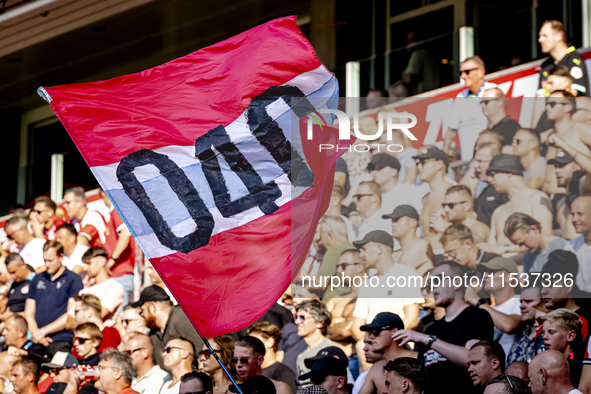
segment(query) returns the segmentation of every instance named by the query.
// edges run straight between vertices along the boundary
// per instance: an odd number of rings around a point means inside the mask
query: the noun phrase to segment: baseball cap
[[[148,302],[157,301],[169,301],[170,299],[168,295],[165,290],[158,286],[154,285],[147,287],[141,292],[140,299],[136,302],[131,305],[134,308],[141,307],[144,303]]]
[[[347,370],[346,365],[339,360],[335,358],[331,357],[323,357],[315,362],[311,367],[311,371],[298,377],[300,381],[307,379],[322,379],[328,376],[347,376]]]
[[[573,161],[574,161],[574,159],[571,155],[564,151],[561,151],[557,153],[555,158],[548,161],[548,164],[552,165],[555,164],[567,164]]]
[[[400,170],[401,166],[397,158],[394,157],[387,154],[377,154],[373,156],[370,162],[367,167],[370,172],[376,167],[391,167],[395,169]]]
[[[398,206],[394,210],[391,214],[382,215],[382,219],[398,219],[405,216],[415,219],[419,220],[419,215],[416,209],[410,205],[403,204]]]
[[[316,385],[312,385],[301,389],[298,389],[297,394],[328,394],[328,392],[324,387]]]
[[[377,231],[372,231],[366,234],[362,240],[354,241],[353,244],[357,249],[361,249],[362,246],[370,242],[374,242],[382,244],[387,246],[393,248],[394,245],[393,240],[391,235],[384,231],[380,230],[375,230]]]
[[[487,170],[486,174],[490,175],[494,172],[503,172],[512,173],[516,175],[522,175],[524,170],[519,158],[517,156],[506,154],[499,154],[492,158],[491,162]]]
[[[429,159],[433,158],[438,160],[442,160],[446,166],[449,166],[449,159],[447,155],[441,149],[434,147],[432,148],[426,148],[421,150],[419,155],[417,156],[413,156],[413,159],[417,159],[422,160]]]
[[[401,318],[396,314],[389,312],[383,312],[376,315],[370,324],[367,324],[360,327],[360,331],[372,331],[379,328],[388,327],[397,328],[401,330],[404,329],[404,324]]]
[[[331,346],[322,349],[313,357],[305,359],[304,363],[307,368],[311,368],[314,363],[318,360],[327,357],[332,357],[341,361],[347,366],[348,364],[348,358],[344,352],[344,351],[339,348],[335,346]]]
[[[276,389],[274,385],[270,379],[264,376],[250,376],[241,384],[238,385],[244,394],[260,393],[271,394],[276,394]],[[236,387],[232,383],[229,387],[229,392],[237,393]]]
[[[79,364],[76,358],[72,354],[65,352],[58,351],[54,355],[50,363],[42,363],[40,367],[53,368],[60,368],[65,367],[70,368],[73,366],[78,366]]]
[[[511,259],[506,258],[501,256],[490,259],[490,261],[481,263],[476,266],[479,272],[484,272],[488,269],[493,270],[505,270],[511,273],[518,273],[518,269],[516,263]]]

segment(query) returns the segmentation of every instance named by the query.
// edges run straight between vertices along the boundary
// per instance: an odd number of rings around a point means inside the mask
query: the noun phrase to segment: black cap
[[[305,359],[304,363],[307,368],[312,368],[312,365],[318,360],[327,357],[332,357],[339,360],[346,366],[348,365],[348,358],[342,349],[338,347],[334,346],[330,346],[322,349],[318,352],[316,356],[309,358]]]
[[[413,156],[413,159],[418,159],[423,160],[433,158],[438,160],[442,160],[446,166],[449,166],[449,159],[447,155],[441,149],[433,147],[434,148],[427,148],[423,149],[418,153],[421,153],[417,156]]]
[[[362,246],[370,242],[374,242],[382,244],[387,246],[393,248],[394,245],[393,240],[391,235],[384,231],[380,230],[375,230],[377,231],[372,231],[366,234],[362,240],[354,241],[353,244],[357,249],[361,249]]]
[[[300,381],[307,379],[322,379],[328,376],[347,376],[347,369],[346,365],[339,360],[335,358],[331,357],[323,357],[315,362],[311,367],[311,371],[303,375],[299,376]]]
[[[403,204],[396,207],[392,213],[386,215],[382,215],[382,219],[398,219],[405,216],[415,219],[419,220],[419,215],[416,209],[410,205]]]
[[[397,158],[394,157],[387,154],[377,154],[372,157],[371,161],[367,167],[370,172],[376,167],[391,167],[395,169],[400,170],[401,166]]]
[[[548,164],[552,165],[557,163],[562,165],[567,164],[573,161],[574,161],[574,159],[571,155],[564,151],[561,151],[557,153],[555,158],[548,161]]]
[[[276,394],[276,390],[275,386],[272,381],[268,378],[264,376],[250,376],[242,384],[238,384],[241,390],[244,394],[260,393],[269,394]],[[237,393],[236,387],[232,383],[229,387],[229,392]]]
[[[490,175],[494,172],[503,172],[512,173],[516,175],[522,175],[524,170],[519,158],[517,156],[506,154],[499,154],[492,158],[491,162],[487,170],[486,174]]]
[[[404,324],[401,318],[396,314],[389,312],[383,312],[376,315],[370,324],[367,324],[360,327],[360,331],[372,331],[381,328],[386,327],[397,328],[401,330],[404,329]]]
[[[170,301],[169,297],[165,290],[158,286],[152,285],[153,286],[146,287],[141,293],[140,299],[136,302],[131,305],[134,309],[142,306],[145,302],[160,301]]]

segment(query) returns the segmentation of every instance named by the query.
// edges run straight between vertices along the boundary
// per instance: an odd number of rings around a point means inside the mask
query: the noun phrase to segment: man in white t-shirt
[[[483,290],[494,297],[496,305],[491,306],[483,300],[478,300],[471,298],[467,299],[468,302],[475,306],[485,310],[489,313],[493,320],[494,326],[494,340],[500,344],[507,355],[516,340],[521,336],[520,327],[522,324],[520,304],[520,295],[515,293],[515,289],[519,284],[518,280],[519,274],[517,266],[513,260],[500,256],[494,258],[487,262],[481,262],[476,268],[481,274],[485,273],[484,278]]]
[[[397,158],[384,153],[380,153],[373,156],[367,168],[374,182],[380,186],[382,193],[382,198],[381,209],[387,212],[391,212],[400,205],[410,205],[420,209],[420,203],[424,194],[419,194],[419,189],[413,185],[398,183],[398,173],[401,167],[400,163]]]
[[[121,311],[124,293],[124,288],[120,283],[109,277],[106,267],[108,259],[107,253],[103,248],[95,247],[88,250],[82,257],[83,262],[88,265],[88,274],[84,284],[90,285],[81,290],[78,294],[93,294],[99,298],[102,306],[101,317],[105,320],[118,316]]]
[[[467,87],[458,94],[453,107],[448,129],[444,139],[443,151],[449,153],[452,144],[457,133],[459,133],[461,148],[461,160],[467,160],[472,159],[476,141],[480,132],[487,129],[488,121],[483,112],[478,98],[483,97],[485,90],[496,87],[496,84],[487,82],[484,77],[486,73],[485,65],[482,59],[478,56],[466,59],[461,63],[459,71],[461,79]]]
[[[360,183],[353,197],[353,202],[355,203],[356,211],[360,213],[363,218],[363,220],[358,228],[357,239],[363,239],[370,231],[381,230],[386,232],[391,235],[391,228],[390,221],[382,219],[382,215],[390,213],[382,209],[382,191],[379,185],[372,181],[365,181]]]
[[[17,243],[19,248],[19,252],[25,263],[33,267],[37,273],[45,270],[45,263],[43,257],[43,245],[47,242],[43,239],[34,237],[27,229],[28,220],[23,217],[14,217],[8,221],[5,229],[7,237]]]
[[[393,239],[388,233],[379,230],[368,233],[364,239],[353,243],[360,251],[360,256],[363,260],[367,272],[371,269],[377,270],[377,274],[374,280],[367,279],[367,285],[363,285],[360,289],[353,316],[354,316],[353,329],[359,329],[359,338],[363,337],[360,330],[361,326],[370,322],[379,312],[393,312],[402,318],[406,328],[414,328],[418,323],[419,305],[424,302],[419,286],[413,286],[412,277],[418,277],[416,270],[411,266],[395,263],[392,257]],[[401,281],[406,278],[406,285]]]
[[[59,227],[56,232],[56,240],[62,244],[64,250],[63,263],[68,269],[78,274],[84,271],[86,268],[82,260],[82,257],[89,248],[88,246],[77,243],[77,231],[74,225],[67,223]]]
[[[579,271],[577,277],[576,283],[580,290],[591,292],[591,264],[588,263],[591,261],[591,196],[580,196],[574,200],[571,205],[572,221],[575,230],[580,236],[569,241],[564,250],[572,251],[577,257],[579,264]]]

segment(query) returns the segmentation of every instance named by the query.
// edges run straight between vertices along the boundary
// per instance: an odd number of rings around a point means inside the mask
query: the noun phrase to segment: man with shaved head
[[[557,393],[582,394],[582,392],[572,387],[570,379],[570,373],[568,363],[566,357],[560,352],[553,350],[547,350],[534,357],[529,366],[528,373],[532,394],[552,394]]]
[[[508,366],[504,372],[508,375],[517,377],[529,383],[528,369],[529,365],[526,361],[516,361]]]
[[[575,253],[579,263],[579,273],[577,276],[577,285],[582,291],[591,292],[591,265],[587,264],[591,259],[591,196],[580,196],[574,200],[571,205],[572,223],[577,233],[582,235],[574,239],[570,240],[565,249]]]
[[[505,137],[505,145],[511,145],[514,136],[517,130],[521,128],[518,122],[508,116],[506,110],[506,98],[503,92],[499,88],[495,87],[484,91],[484,94],[480,104],[483,114],[488,118],[488,128],[492,130],[497,131]]]
[[[172,379],[168,373],[153,363],[153,346],[149,336],[138,333],[131,335],[129,339],[123,343],[123,351],[129,354],[132,361],[132,365],[135,375],[131,384],[131,388],[142,394],[149,392],[159,391],[163,384]]]
[[[161,391],[162,393],[171,394],[179,394],[180,382],[182,376],[192,371],[192,363],[196,356],[194,345],[188,340],[178,336],[178,338],[170,339],[167,343],[162,354],[164,366],[172,372],[172,381],[163,385]]]

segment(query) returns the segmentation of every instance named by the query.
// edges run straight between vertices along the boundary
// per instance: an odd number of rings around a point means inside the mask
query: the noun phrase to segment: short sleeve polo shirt
[[[67,308],[68,300],[78,294],[83,287],[83,284],[80,276],[67,269],[54,281],[51,280],[51,275],[46,272],[42,272],[34,277],[30,284],[27,299],[35,299],[36,307],[35,319],[39,328],[41,328],[54,321],[67,312]],[[63,330],[48,336],[55,341],[66,341],[72,343],[73,331]]]

